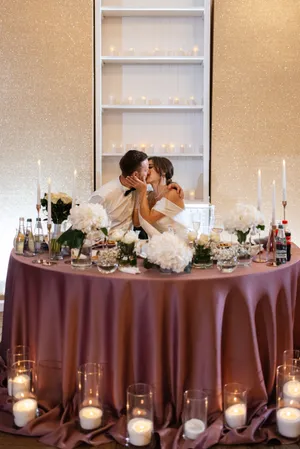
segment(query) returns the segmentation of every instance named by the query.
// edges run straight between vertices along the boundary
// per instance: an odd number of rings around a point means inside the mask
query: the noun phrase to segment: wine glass
[[[223,220],[221,216],[219,215],[215,215],[215,216],[212,222],[213,222],[211,231],[214,233],[221,235],[222,231],[223,233],[224,227]]]
[[[192,212],[192,222],[193,228],[197,234],[197,237],[200,229],[201,223],[201,212],[199,210],[197,211]]]

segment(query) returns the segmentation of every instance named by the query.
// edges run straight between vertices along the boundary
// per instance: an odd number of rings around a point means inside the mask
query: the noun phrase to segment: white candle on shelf
[[[299,401],[300,397],[300,382],[296,380],[293,380],[286,382],[283,387],[283,393],[284,399],[289,401],[294,400],[295,400]]]
[[[132,105],[133,103],[133,99],[130,95],[127,100],[129,105]]]
[[[19,393],[24,393],[29,392],[30,388],[30,380],[29,376],[25,375],[19,375],[13,378],[8,378],[8,392],[9,396],[15,395]]]
[[[96,407],[91,406],[87,406],[82,408],[79,413],[80,425],[84,430],[92,430],[97,428],[100,427],[103,413],[102,410]]]
[[[116,56],[117,55],[116,48],[114,46],[110,46],[110,53],[112,56]]]
[[[246,423],[246,416],[247,412],[245,404],[239,404],[233,405],[229,407],[225,410],[225,421],[228,426],[232,428],[238,428],[244,426]]]
[[[194,440],[205,430],[205,425],[202,420],[194,418],[189,420],[184,423],[184,436],[189,439]]]
[[[128,432],[129,436],[129,441],[132,445],[139,446],[143,446],[147,445],[151,442],[151,438],[152,434],[153,424],[151,420],[143,418],[133,418],[128,422],[127,427]]]
[[[261,178],[261,171],[259,168],[258,172],[257,185],[257,208],[260,212],[261,211],[262,195]]]
[[[199,50],[198,46],[195,45],[193,48],[192,53],[193,56],[198,56],[199,52]]]
[[[39,159],[37,163],[38,165],[38,169],[37,186],[37,200],[36,205],[39,206],[41,205],[41,191],[40,186],[41,168],[41,162]]]
[[[279,433],[283,436],[290,438],[297,438],[300,434],[300,410],[290,407],[285,407],[277,410],[277,425]]]
[[[52,221],[51,216],[52,218],[51,211],[51,178],[48,178],[48,196],[47,200],[48,204],[48,222],[47,220],[48,225],[51,225]]]
[[[29,398],[25,398],[27,399],[22,399],[16,402],[13,406],[13,412],[15,425],[19,427],[24,427],[25,425],[36,417],[37,406],[37,402],[35,399]]]
[[[72,200],[72,208],[76,206],[76,183],[77,175],[77,171],[75,168],[73,175],[73,183]]]
[[[275,180],[273,180],[272,187],[272,225],[276,225],[276,187]]]
[[[169,105],[173,105],[174,103],[173,97],[169,97],[168,99],[168,103]]]
[[[282,201],[287,201],[286,186],[286,164],[285,160],[283,160],[282,165]]]
[[[142,96],[141,99],[142,104],[146,104],[147,102],[147,98],[144,96]]]
[[[192,105],[196,105],[196,101],[194,97],[195,96],[191,96],[189,99],[189,104]]]
[[[194,200],[195,198],[195,190],[190,190],[189,193],[189,200]]]
[[[175,105],[179,105],[179,98],[177,97],[175,97],[173,103]]]

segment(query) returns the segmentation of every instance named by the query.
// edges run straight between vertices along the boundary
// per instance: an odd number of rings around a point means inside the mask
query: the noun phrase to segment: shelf
[[[184,154],[168,153],[150,153],[152,154],[147,153],[148,157],[151,158],[151,156],[166,157],[174,157],[178,158],[189,157],[202,158],[203,156],[203,154],[199,153],[188,153]],[[105,157],[121,157],[125,154],[123,153],[103,153],[102,156]]]
[[[164,16],[167,17],[204,17],[204,8],[137,8],[105,7],[101,7],[102,16],[105,17],[147,17],[145,16],[160,17]]]
[[[168,57],[164,56],[158,57],[160,56],[150,56],[134,57],[128,56],[130,57],[118,56],[102,56],[101,59],[102,63],[107,64],[167,64],[183,64],[198,65],[202,65],[204,58],[197,56],[193,57],[187,56],[174,56]]]
[[[191,106],[189,105],[102,105],[103,112],[104,111],[129,112],[129,111],[133,112],[140,111],[146,112],[157,111],[177,112],[184,111],[202,111],[204,106],[200,105]]]

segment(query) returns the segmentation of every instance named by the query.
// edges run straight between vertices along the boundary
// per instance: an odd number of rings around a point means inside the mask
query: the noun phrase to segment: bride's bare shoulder
[[[174,203],[178,206],[182,208],[184,208],[184,201],[181,199],[179,194],[176,189],[171,189],[166,191],[165,198]]]

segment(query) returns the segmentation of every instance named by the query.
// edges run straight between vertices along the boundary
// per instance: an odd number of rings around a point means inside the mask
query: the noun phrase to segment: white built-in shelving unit
[[[211,11],[210,0],[139,0],[95,0],[95,54],[96,80],[95,84],[96,106],[96,181],[97,187],[115,177],[119,174],[118,162],[124,152],[131,147],[139,148],[146,147],[147,154],[167,157],[173,162],[175,173],[174,179],[184,187],[187,199],[191,190],[196,191],[196,200],[189,203],[207,203],[209,199],[210,115],[210,21]]]

